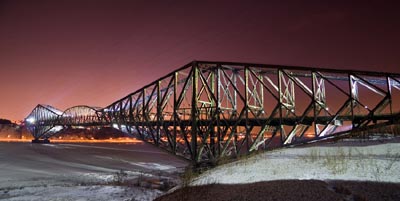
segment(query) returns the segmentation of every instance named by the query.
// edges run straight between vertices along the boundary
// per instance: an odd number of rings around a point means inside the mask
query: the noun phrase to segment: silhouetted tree
[[[10,120],[6,119],[4,119],[0,118],[0,124],[12,124],[12,122]]]

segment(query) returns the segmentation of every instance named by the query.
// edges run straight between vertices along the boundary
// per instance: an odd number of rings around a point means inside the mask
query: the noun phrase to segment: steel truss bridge
[[[223,157],[236,156],[249,153],[256,150],[273,148],[318,140],[324,138],[337,136],[355,129],[361,129],[373,126],[394,124],[399,122],[400,102],[400,74],[288,66],[224,62],[194,61],[103,108],[84,106],[76,106],[62,111],[47,105],[37,105],[25,120],[27,127],[36,140],[46,140],[61,130],[70,126],[88,127],[112,126],[132,136],[155,145],[172,153],[189,159],[196,163],[215,161]]]

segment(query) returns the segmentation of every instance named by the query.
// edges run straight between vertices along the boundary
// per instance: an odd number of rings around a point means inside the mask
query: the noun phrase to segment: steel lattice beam
[[[351,130],[364,128],[373,125],[398,123],[400,98],[400,74],[300,67],[227,62],[194,61],[181,68],[151,83],[104,108],[96,108],[85,106],[72,107],[61,113],[39,104],[26,119],[29,129],[36,139],[47,139],[57,131],[56,127],[75,126],[105,126],[115,125],[124,132],[196,162],[215,161],[222,157],[242,155],[260,149],[267,149],[316,140],[341,134]]]

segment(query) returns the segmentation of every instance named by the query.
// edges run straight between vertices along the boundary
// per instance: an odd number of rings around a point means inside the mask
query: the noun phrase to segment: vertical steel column
[[[264,78],[261,73],[260,75],[259,73],[258,78],[260,82],[260,95],[258,96],[261,96],[260,105],[261,103],[260,108],[261,110],[262,108],[262,114],[265,114],[264,107],[264,86],[263,88],[264,84]]]
[[[197,162],[198,161],[200,156],[198,156],[197,145],[198,125],[197,116],[198,110],[197,112],[198,100],[197,94],[198,90],[198,65],[196,61],[195,61],[193,62],[192,63],[192,90],[192,96],[191,115],[191,119],[192,123],[191,127],[191,131],[192,139],[191,137],[192,151],[192,155],[193,153],[192,159]]]
[[[279,68],[278,71],[277,75],[278,77],[278,84],[279,102],[279,126],[281,141],[281,143],[282,145],[285,140],[284,132],[282,124],[283,124],[283,113],[282,108],[283,106],[282,101],[283,103],[282,96],[282,80],[281,82],[282,76],[282,69]]]
[[[235,70],[232,70],[232,76],[233,80],[232,81],[235,87],[236,85],[237,87],[237,74],[238,74],[237,70],[233,69]],[[236,114],[237,112],[237,91],[235,90],[233,90],[234,94],[234,103],[233,108],[234,106],[233,110],[235,111]]]
[[[148,125],[146,114],[146,103],[145,99],[146,95],[145,94],[146,90],[144,87],[142,90],[142,112],[141,129],[144,131],[141,133],[145,134],[143,136],[144,138],[146,134],[147,135],[150,133],[147,130],[145,125]],[[154,143],[156,143],[155,141]]]
[[[351,106],[351,115],[352,129],[355,128],[354,115],[354,104],[355,98],[353,97],[355,97],[354,93],[355,93],[353,90],[353,78],[352,74],[348,74],[349,82],[349,86],[350,94],[351,104],[350,102]]]
[[[218,111],[219,109],[214,99],[212,98],[211,97],[210,114],[211,112],[210,120],[213,122],[209,125],[212,127],[207,130],[210,132],[210,146],[212,155],[214,158],[216,153],[215,140],[215,128],[217,124],[215,122],[218,115],[219,117],[219,113]],[[211,82],[210,84],[211,92],[213,94],[217,93],[215,91],[215,69],[210,69],[211,77],[210,76]]]
[[[160,85],[161,81],[159,79],[157,82],[157,129],[156,133],[157,135],[156,140],[157,138],[157,144],[160,143],[161,133],[160,134],[161,130],[162,116],[161,111],[162,113],[161,108],[162,102]]]
[[[235,120],[238,120],[237,113],[237,91],[235,90],[233,90],[233,97],[234,95],[233,102],[234,102],[233,105],[232,116],[235,116],[230,118],[232,119],[235,118]],[[237,125],[234,125],[232,129],[232,131],[234,134],[234,141],[233,145],[235,149],[235,153],[237,154],[238,147],[237,142]],[[232,89],[233,87],[233,86],[237,86],[237,75],[238,73],[236,69],[233,69],[231,70],[232,74],[232,80],[233,84]]]
[[[122,100],[119,104],[119,110],[118,112],[119,116],[118,114],[119,118],[119,123],[117,124],[119,128],[119,130],[122,130],[122,123],[124,122],[125,116],[123,113],[123,102]]]
[[[389,76],[386,76],[387,92],[388,97],[389,95],[389,103],[390,115],[393,115],[392,104],[392,94],[391,87],[392,89],[391,82]]]
[[[249,118],[249,114],[248,114],[250,109],[249,106],[249,97],[248,92],[249,88],[248,81],[248,66],[245,66],[244,70],[245,80],[245,84],[244,88],[245,92],[244,97],[245,95],[245,101],[244,105],[245,111],[245,122],[246,136],[245,138],[247,146],[247,152],[249,148],[250,147],[250,143],[249,139],[251,138],[250,134],[249,125],[250,127]]]
[[[217,115],[217,141],[218,157],[221,157],[221,141],[222,143],[221,135],[222,135],[220,126],[220,122],[221,108],[221,87],[220,72],[221,66],[222,65],[218,64],[216,70],[215,75],[216,73],[217,89],[216,94],[217,102],[216,106],[218,111],[219,111]]]
[[[173,110],[173,143],[174,141],[173,150],[174,148],[173,153],[176,154],[177,148],[176,146],[178,142],[177,141],[177,126],[178,116],[177,111],[178,107],[177,103],[178,104],[177,98],[178,98],[177,94],[178,80],[178,72],[175,72],[174,75],[174,88],[173,86],[174,93]]]
[[[132,129],[134,121],[133,114],[133,109],[132,96],[130,96],[129,99],[129,119],[128,117],[129,124],[128,122],[129,126],[129,130],[132,135]]]
[[[316,133],[320,130],[317,127],[317,101],[316,94],[315,89],[316,91],[316,82],[318,82],[318,80],[316,76],[316,74],[313,70],[312,73],[312,89],[313,99],[314,109],[313,107],[314,111],[313,110],[314,119],[313,117],[314,127],[315,136],[316,138],[319,134],[320,133]]]
[[[136,119],[137,121],[141,121],[134,124],[136,124],[136,130],[143,139],[144,139],[143,124],[144,120],[142,119],[144,118],[140,119],[140,111],[141,113],[140,109],[141,105],[140,107],[140,91],[138,97],[137,95],[137,100],[135,101]],[[141,90],[142,94],[142,98],[144,96],[143,94],[144,90]],[[142,100],[142,104],[143,105],[143,102]],[[142,108],[144,107],[142,106]]]

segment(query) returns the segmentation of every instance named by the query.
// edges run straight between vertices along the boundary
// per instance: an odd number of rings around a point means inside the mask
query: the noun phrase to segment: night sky
[[[394,3],[379,1],[375,3],[338,3],[320,3],[320,1],[292,1],[176,1],[167,0],[151,1],[94,1],[55,0],[43,1],[11,1],[0,1],[0,118],[15,120],[21,120],[28,115],[35,106],[40,103],[52,105],[63,110],[75,105],[87,105],[104,107],[130,93],[193,60],[231,61],[306,66],[327,68],[381,71],[400,73],[400,6]]]

